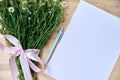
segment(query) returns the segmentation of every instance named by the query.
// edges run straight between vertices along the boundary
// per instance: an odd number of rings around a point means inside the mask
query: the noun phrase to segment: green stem
[[[30,2],[34,0],[28,0],[28,2],[26,6],[24,6],[28,8],[26,10],[22,10],[20,0],[3,0],[2,7],[1,9],[0,7],[0,14],[2,18],[2,24],[4,28],[0,30],[4,30],[5,31],[0,31],[5,34],[10,34],[16,37],[20,42],[24,50],[31,48],[42,49],[46,44],[51,34],[53,33],[61,19],[62,14],[63,15],[62,11],[63,11],[59,5],[60,1],[62,1],[63,0],[58,0],[57,4],[53,3],[53,0],[48,0],[51,2],[46,2],[44,3],[46,4],[41,6],[39,2],[37,3],[31,4],[34,2]],[[20,61],[20,56],[18,56],[17,58],[16,56],[16,61],[19,73],[19,80],[25,80],[21,66]],[[8,7],[14,7],[14,9],[15,9],[13,13],[11,13],[8,11]],[[31,11],[31,14],[30,14],[26,11]],[[28,18],[31,17],[31,18],[28,22]],[[46,5],[48,4],[51,4],[51,6]],[[41,1],[44,2],[44,0]],[[34,12],[37,11],[37,13]],[[49,10],[50,12],[50,13],[48,12]],[[35,0],[38,1],[40,0]],[[8,30],[5,30],[6,29]]]

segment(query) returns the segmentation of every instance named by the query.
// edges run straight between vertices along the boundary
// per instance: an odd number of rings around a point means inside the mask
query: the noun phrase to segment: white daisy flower
[[[22,10],[25,10],[23,11],[27,10],[27,7],[25,5],[22,5]]]
[[[11,14],[12,13],[14,12],[14,7],[9,7],[8,10]]]
[[[64,8],[67,7],[67,3],[64,1],[59,4]]]
[[[25,0],[26,1],[22,1],[22,4],[26,4],[29,3]]]
[[[28,12],[29,14],[33,14],[32,13],[29,9]]]
[[[28,17],[29,20],[31,20],[31,17]]]
[[[0,0],[1,3],[3,0]]]
[[[22,11],[23,9],[24,11],[28,9],[26,7],[22,7]]]

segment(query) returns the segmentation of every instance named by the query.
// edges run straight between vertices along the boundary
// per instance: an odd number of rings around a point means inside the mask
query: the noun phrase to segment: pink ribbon
[[[14,36],[10,35],[3,35],[3,37],[5,37],[8,41],[14,45],[14,47],[8,47],[3,44],[0,42],[0,49],[5,52],[8,53],[12,54],[11,55],[10,59],[9,60],[10,67],[12,74],[14,80],[19,80],[18,77],[19,79],[18,75],[19,77],[18,72],[19,74],[17,67],[15,58],[18,56],[21,56],[19,57],[20,61],[20,62],[24,76],[25,80],[33,80],[31,73],[30,68],[34,71],[37,72],[41,71],[45,68],[44,67],[42,60],[38,57],[38,55],[40,51],[41,50],[35,49],[31,49],[23,50],[23,49],[19,42]],[[42,68],[43,69],[39,69],[32,61],[35,61],[41,64]]]

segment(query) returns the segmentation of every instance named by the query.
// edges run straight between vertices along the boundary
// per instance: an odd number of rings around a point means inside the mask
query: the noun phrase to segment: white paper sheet
[[[48,67],[47,72],[50,75],[54,77],[58,80],[108,80],[108,78],[112,70],[119,55],[120,51],[120,19],[104,11],[97,8],[92,5],[87,3],[88,2],[81,1],[65,33],[53,56],[51,61]]]

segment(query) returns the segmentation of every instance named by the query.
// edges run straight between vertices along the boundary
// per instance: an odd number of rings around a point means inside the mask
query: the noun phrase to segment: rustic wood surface
[[[55,39],[59,29],[61,28],[59,27],[64,27],[66,29],[69,22],[73,14],[75,9],[77,6],[79,2],[79,0],[66,0],[68,4],[64,18],[61,22],[61,23],[56,31],[51,37],[49,41],[45,47],[42,51],[41,57],[44,62],[45,62],[46,59],[52,45]],[[88,2],[108,12],[118,17],[120,17],[120,0],[85,0]],[[10,56],[8,54],[2,53],[0,50],[0,80],[12,80],[11,74],[9,70],[9,67],[8,60]],[[119,58],[115,66],[115,67],[112,72],[110,76],[109,80],[120,80],[120,75],[119,77],[120,71],[120,58]],[[39,73],[35,76],[37,76],[38,80],[54,80],[54,79],[42,73]],[[46,63],[45,65],[47,65]]]

